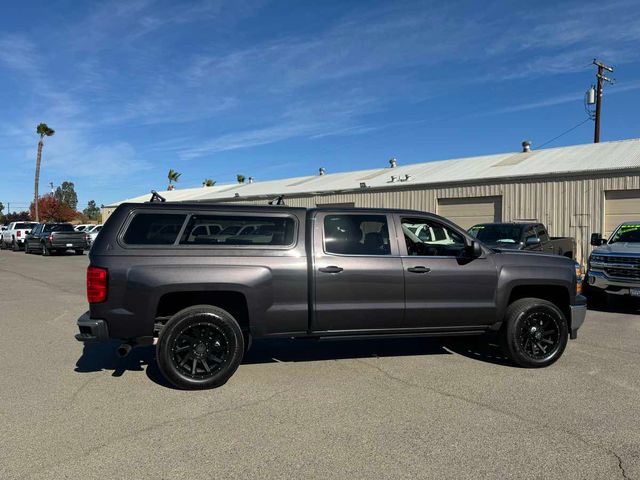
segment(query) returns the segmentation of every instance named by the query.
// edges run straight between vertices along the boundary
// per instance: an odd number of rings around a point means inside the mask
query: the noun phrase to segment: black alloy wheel
[[[521,320],[519,331],[519,340],[522,351],[535,360],[543,360],[553,354],[560,344],[560,329],[557,319],[544,310],[530,312],[526,317]]]
[[[233,316],[223,309],[207,305],[197,305],[183,310],[175,314],[161,329],[157,346],[157,361],[161,372],[172,384],[181,389],[203,389],[221,386],[232,376],[242,361],[245,343],[243,333]]]
[[[502,343],[506,354],[516,365],[527,368],[535,368],[544,367],[552,364],[560,358],[567,345],[569,333],[569,325],[563,312],[553,303],[547,300],[536,298],[524,298],[515,301],[508,307],[501,331]]]
[[[188,326],[175,336],[171,346],[173,362],[182,374],[195,379],[203,379],[213,376],[223,368],[230,360],[229,342],[223,331],[212,323],[206,322],[202,322]]]

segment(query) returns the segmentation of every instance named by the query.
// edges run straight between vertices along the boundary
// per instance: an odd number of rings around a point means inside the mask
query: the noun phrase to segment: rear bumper
[[[79,242],[53,242],[49,243],[49,248],[54,249],[85,249],[89,246],[86,241]]]
[[[75,335],[76,340],[85,343],[91,343],[104,342],[109,340],[109,335],[108,326],[105,320],[99,319],[91,319],[88,311],[77,320],[77,324],[79,329],[79,333]]]
[[[586,316],[587,308],[586,297],[577,294],[575,304],[570,306],[571,321],[570,326],[571,324],[570,339],[577,339],[577,331],[583,324]]]

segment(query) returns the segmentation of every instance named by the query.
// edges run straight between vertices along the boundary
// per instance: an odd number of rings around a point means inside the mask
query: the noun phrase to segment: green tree
[[[216,181],[211,179],[205,179],[203,183],[203,186],[210,187],[215,185],[216,183]]]
[[[83,214],[92,220],[98,220],[98,219],[100,215],[100,210],[97,206],[95,201],[93,200],[89,200],[87,208],[83,209]]]
[[[241,174],[237,174],[237,181],[240,185],[241,184],[245,182],[245,176]]]
[[[167,177],[169,181],[169,185],[172,185],[173,182],[178,182],[178,180],[181,175],[182,174],[177,172],[172,169],[170,169],[168,173]]]
[[[39,190],[39,182],[42,152],[45,136],[49,137],[54,135],[55,131],[49,127],[46,123],[41,123],[36,126],[36,131],[40,138],[38,143],[36,165],[34,187],[34,206],[35,204],[34,220],[39,223],[39,208],[38,204]]]
[[[56,199],[62,204],[66,205],[75,211],[77,206],[78,201],[73,182],[64,181],[61,186],[57,187],[55,194]]]

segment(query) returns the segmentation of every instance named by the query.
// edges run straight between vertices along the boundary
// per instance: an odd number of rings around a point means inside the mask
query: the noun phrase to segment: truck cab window
[[[542,225],[538,225],[536,228],[536,233],[540,239],[543,243],[549,242],[550,239],[548,234],[544,227]]]
[[[385,215],[359,215],[337,214],[335,215],[327,215],[324,219],[324,233],[325,251],[329,253],[349,255],[391,255],[387,219]]]
[[[466,242],[462,235],[448,227],[438,222],[430,220],[413,218],[402,218],[402,229],[404,234],[408,255],[427,256],[437,256],[458,257],[463,253],[466,247]]]

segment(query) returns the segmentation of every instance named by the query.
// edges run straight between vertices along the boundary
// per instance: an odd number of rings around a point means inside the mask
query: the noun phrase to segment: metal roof
[[[237,198],[274,197],[281,195],[289,196],[359,190],[363,181],[368,189],[373,189],[420,186],[447,183],[478,182],[511,178],[606,172],[621,170],[640,169],[640,139],[618,141],[518,152],[400,165],[395,168],[385,168],[291,178],[240,184],[223,184],[210,187],[200,187],[158,192],[169,201],[192,201],[221,200]],[[150,193],[108,205],[113,206],[126,202],[142,202],[150,200]]]

